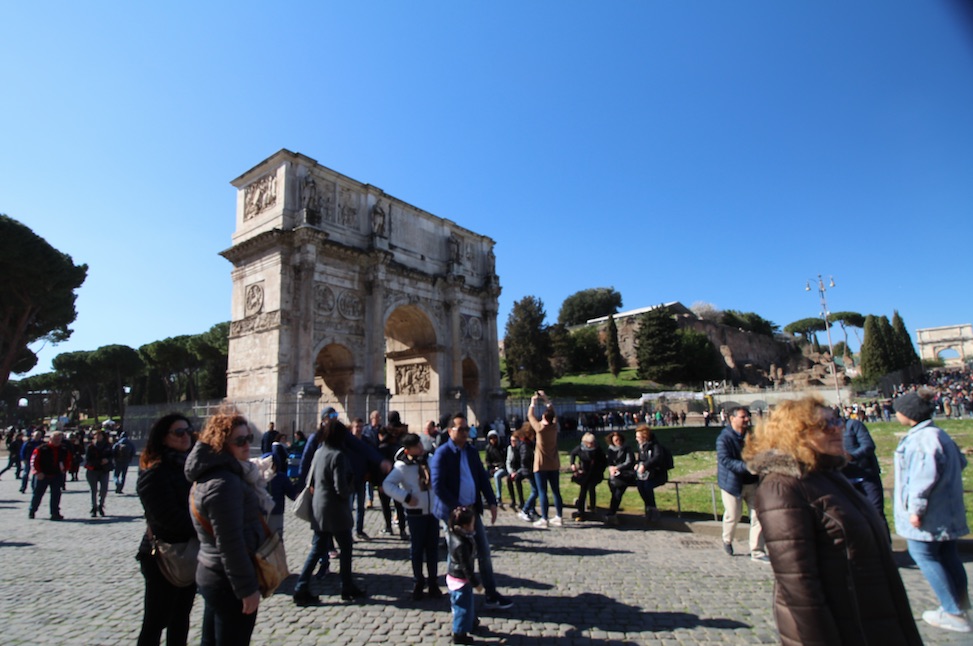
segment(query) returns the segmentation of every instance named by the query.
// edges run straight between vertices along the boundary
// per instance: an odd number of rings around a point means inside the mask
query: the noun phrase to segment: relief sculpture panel
[[[244,220],[248,220],[275,205],[277,200],[277,175],[272,173],[261,178],[254,182],[245,189],[244,200]]]
[[[426,363],[419,363],[415,364],[400,365],[395,367],[395,378],[396,394],[409,395],[414,395],[428,393],[431,387],[431,381],[430,366]]]

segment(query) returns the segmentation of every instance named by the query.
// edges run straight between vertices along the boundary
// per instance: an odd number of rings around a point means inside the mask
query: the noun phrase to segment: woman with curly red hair
[[[754,497],[775,577],[775,617],[782,644],[857,644],[910,645],[922,643],[912,615],[910,605],[889,546],[885,526],[874,507],[857,492],[841,471],[845,463],[842,420],[819,398],[809,397],[780,403],[747,443],[742,455],[749,469],[761,477]]]

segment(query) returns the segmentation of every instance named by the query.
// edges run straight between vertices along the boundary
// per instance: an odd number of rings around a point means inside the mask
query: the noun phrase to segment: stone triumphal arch
[[[232,315],[229,344],[228,399],[238,404],[258,426],[275,419],[280,429],[314,429],[320,409],[333,405],[343,418],[366,417],[369,410],[399,410],[403,421],[418,431],[426,419],[439,419],[441,413],[464,411],[474,420],[489,420],[503,413],[497,337],[498,283],[492,240],[329,169],[303,155],[283,149],[231,182],[238,190],[233,246],[221,254],[233,263]]]
[[[921,360],[935,360],[940,358],[940,353],[951,349],[957,353],[958,357],[946,359],[946,365],[964,365],[968,360],[973,359],[973,325],[969,324],[917,329],[917,337]]]

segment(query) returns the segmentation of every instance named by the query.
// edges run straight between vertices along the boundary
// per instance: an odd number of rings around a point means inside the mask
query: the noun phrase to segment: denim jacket
[[[932,424],[930,419],[913,426],[900,442],[895,452],[894,520],[897,534],[907,539],[929,542],[954,540],[969,533],[963,499],[962,470],[967,466],[967,460],[946,432]],[[913,528],[909,521],[911,514],[920,515],[921,523],[919,528]]]

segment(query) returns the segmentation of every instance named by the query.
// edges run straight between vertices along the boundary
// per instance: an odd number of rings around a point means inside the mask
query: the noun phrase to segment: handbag
[[[271,530],[262,514],[260,520],[267,537],[251,556],[258,582],[258,588],[263,598],[269,598],[290,574],[287,564],[286,554],[283,541],[278,533]],[[190,494],[190,504],[191,510],[197,520],[207,533],[215,537],[212,524],[199,513],[196,507],[194,498],[195,482]]]
[[[287,564],[287,560],[283,541],[277,532],[272,531],[261,517],[267,537],[252,556],[253,562],[258,580],[258,586],[263,598],[267,598],[273,595],[276,590],[290,574]]]
[[[313,493],[309,491],[309,487],[305,487],[297,496],[294,502],[294,507],[293,512],[296,517],[307,522],[311,522],[313,516],[312,511],[312,505]]]
[[[176,587],[186,587],[195,584],[195,574],[200,543],[197,537],[193,537],[189,541],[178,543],[168,543],[151,535],[151,529],[149,531],[152,554],[155,558],[160,571],[169,583]]]
[[[316,450],[309,468],[309,479],[306,486],[301,491],[294,500],[294,507],[293,512],[296,517],[307,522],[311,522],[313,518],[312,502],[313,496],[312,488],[313,490],[315,468],[320,452]]]

